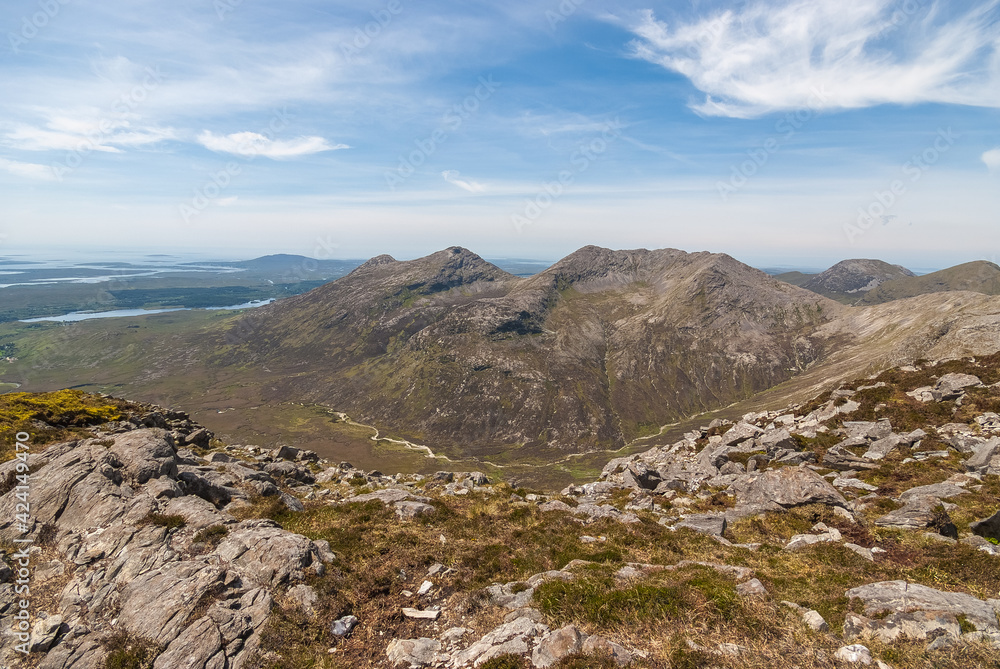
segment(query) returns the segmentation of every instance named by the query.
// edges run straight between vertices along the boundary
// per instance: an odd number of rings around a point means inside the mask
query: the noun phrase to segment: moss
[[[167,528],[168,530],[181,528],[187,523],[183,516],[174,514],[167,514],[149,513],[140,521],[139,525],[153,525]]]

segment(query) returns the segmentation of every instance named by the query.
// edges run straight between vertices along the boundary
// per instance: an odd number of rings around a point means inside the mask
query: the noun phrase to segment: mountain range
[[[514,276],[464,248],[452,247],[416,260],[400,261],[385,255],[372,258],[341,278],[304,293],[235,315],[186,312],[70,325],[6,324],[0,331],[0,343],[10,340],[17,353],[2,377],[31,391],[78,385],[183,408],[229,438],[260,441],[275,431],[276,412],[314,406],[337,412],[403,441],[429,446],[447,456],[552,462],[570,454],[621,448],[640,440],[655,440],[669,426],[707,412],[737,415],[748,403],[779,406],[808,398],[840,380],[923,358],[938,359],[995,352],[1000,346],[1000,299],[991,295],[989,279],[1000,270],[987,262],[970,265],[985,277],[977,285],[967,281],[969,265],[922,277],[877,261],[850,261],[803,282],[814,290],[779,280],[723,254],[666,249],[611,250],[588,245],[533,276]],[[873,294],[906,297],[868,306],[848,306],[816,292],[821,287],[879,302]],[[325,432],[299,444],[322,450]],[[282,439],[294,433],[285,422]]]

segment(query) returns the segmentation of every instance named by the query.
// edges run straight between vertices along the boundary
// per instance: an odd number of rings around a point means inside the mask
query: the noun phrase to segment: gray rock
[[[757,578],[753,578],[736,586],[737,593],[745,597],[762,597],[766,595],[767,591],[764,585]]]
[[[318,601],[318,595],[314,589],[310,586],[305,584],[299,584],[287,589],[286,597],[291,604],[305,613],[311,616],[315,615],[315,608]]]
[[[419,497],[407,490],[399,488],[386,488],[380,490],[350,497],[344,500],[345,503],[363,503],[371,501],[379,501],[386,505],[408,500],[412,500],[422,502],[427,502],[431,500],[426,497]]]
[[[288,493],[279,490],[279,497],[287,509],[294,512],[300,512],[304,510],[304,504],[299,499]]]
[[[833,657],[838,660],[845,662],[866,665],[870,665],[873,661],[871,653],[867,647],[857,644],[845,646],[840,648],[835,652]]]
[[[278,462],[268,464],[264,467],[264,471],[272,476],[297,481],[304,483],[311,484],[315,482],[315,477],[309,469],[302,465],[283,460]]]
[[[920,486],[912,488],[900,494],[899,500],[905,503],[911,499],[922,496],[929,496],[938,499],[946,499],[969,493],[968,491],[961,487],[951,483],[944,482],[935,484]]]
[[[236,570],[245,581],[265,586],[276,587],[286,583],[303,580],[307,569],[315,569],[315,564],[321,564],[316,549],[306,537],[285,531],[269,520],[244,520],[229,532],[216,549],[215,554],[230,563],[230,568]]]
[[[982,473],[992,473],[991,469],[996,470],[997,466],[994,462],[1000,455],[1000,437],[994,437],[979,445],[972,456],[965,461],[965,468],[971,471],[978,471]]]
[[[689,515],[676,525],[677,528],[688,528],[700,533],[717,536],[723,536],[727,526],[727,520],[725,514],[711,513]]]
[[[29,644],[29,652],[35,653],[48,651],[55,642],[59,634],[68,630],[68,626],[64,625],[63,617],[59,615],[54,615],[37,619],[31,630]]]
[[[869,561],[874,562],[874,554],[871,549],[865,548],[859,545],[851,543],[843,543],[844,547],[848,549]]]
[[[819,632],[828,632],[830,629],[828,624],[822,616],[821,614],[814,610],[809,610],[802,614],[802,619],[804,623],[814,631]]]
[[[558,511],[571,512],[574,508],[560,500],[552,500],[539,505],[539,510],[543,512]]]
[[[274,454],[274,458],[285,460],[295,460],[299,454],[299,449],[285,445],[281,445]]]
[[[722,435],[722,444],[729,446],[736,446],[763,433],[762,429],[750,423],[741,422],[735,425]]]
[[[658,472],[645,463],[636,461],[629,464],[622,474],[623,480],[626,485],[637,490],[654,490],[662,480]]]
[[[797,450],[798,444],[787,428],[769,430],[757,438],[757,443],[761,448],[769,453],[773,453],[779,450]]]
[[[869,470],[877,468],[878,465],[871,461],[857,456],[845,447],[842,443],[829,448],[822,459],[823,464],[831,469],[843,471],[852,470]]]
[[[442,647],[440,642],[434,639],[426,638],[416,639],[397,639],[390,642],[386,651],[389,661],[392,666],[403,664],[413,667],[426,666],[434,662]]]
[[[211,440],[214,436],[210,431],[205,428],[200,428],[187,435],[185,439],[185,443],[194,445],[201,448],[207,448],[210,444]]]
[[[905,505],[901,508],[893,511],[875,520],[876,526],[901,529],[918,530],[932,526],[939,519],[936,510],[941,504],[940,500],[935,497],[924,495],[915,495],[907,498]],[[946,522],[950,522],[950,519],[940,518]]]
[[[168,436],[165,431],[157,429],[145,429],[132,431],[115,437],[114,444],[110,449],[121,463],[123,480],[133,486],[137,486],[162,476],[177,477],[177,460],[174,450],[168,441]]]
[[[359,623],[358,618],[352,615],[348,615],[334,621],[331,625],[331,632],[334,636],[341,637],[347,637]]]
[[[905,442],[905,438],[899,435],[891,434],[889,436],[879,439],[871,444],[867,452],[864,453],[862,457],[868,460],[882,460],[898,446]]]
[[[154,662],[153,669],[198,668],[213,666],[226,667],[225,653],[223,649],[223,639],[217,626],[208,616],[199,619],[168,645],[166,649]],[[216,663],[211,661],[218,656]]]
[[[531,660],[534,667],[550,667],[569,655],[580,652],[586,637],[573,625],[567,625],[542,637],[532,654]]]
[[[889,436],[892,432],[891,422],[887,419],[881,419],[877,422],[863,421],[845,421],[842,426],[845,433],[848,438],[862,438],[870,440],[878,440]]]
[[[996,612],[990,604],[966,594],[942,591],[918,584],[913,584],[902,581],[885,581],[858,587],[847,591],[846,596],[850,599],[857,598],[863,601],[866,616],[887,612],[933,611],[962,615],[980,631],[991,632],[999,631]]]
[[[845,498],[823,478],[811,470],[803,467],[788,467],[777,470],[769,470],[759,476],[739,482],[732,487],[736,493],[740,504],[767,509],[777,510],[815,503],[838,506],[847,506]]]
[[[523,655],[528,653],[530,649],[529,643],[533,644],[535,639],[547,633],[549,628],[532,620],[528,617],[522,617],[508,623],[502,624],[465,649],[453,654],[449,666],[454,668],[463,667],[471,665],[476,666],[496,656],[509,652]]]
[[[1000,540],[1000,511],[998,511],[988,518],[971,523],[969,527],[976,535],[989,539]]]
[[[942,399],[946,400],[956,398],[961,395],[966,388],[983,385],[981,381],[977,376],[967,374],[949,373],[939,378],[934,389],[942,393]]]
[[[394,504],[395,512],[397,516],[404,520],[408,520],[424,516],[434,515],[437,511],[435,507],[429,504],[413,501],[402,501]]]
[[[960,626],[955,614],[937,611],[923,611],[896,612],[877,620],[851,614],[845,622],[844,633],[846,639],[861,638],[875,638],[887,645],[903,639],[921,640],[940,635],[956,638],[961,635]]]

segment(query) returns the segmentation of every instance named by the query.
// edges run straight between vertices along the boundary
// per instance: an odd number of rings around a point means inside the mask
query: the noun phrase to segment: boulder
[[[494,657],[508,653],[527,655],[538,638],[550,631],[547,626],[537,623],[528,616],[524,616],[499,626],[465,649],[454,653],[449,666],[455,668],[479,665]]]
[[[967,374],[953,373],[949,373],[939,378],[934,389],[941,393],[943,401],[957,398],[963,393],[966,388],[984,385],[981,380],[976,376]]]
[[[534,667],[549,667],[555,664],[567,656],[581,651],[586,635],[582,634],[574,625],[568,625],[557,630],[550,632],[541,638],[531,656],[531,660]]]
[[[848,450],[843,444],[847,442],[842,443],[829,448],[823,457],[822,462],[828,468],[842,471],[855,470],[869,470],[877,468],[878,465],[871,461],[857,456]]]
[[[929,496],[938,499],[948,499],[959,495],[968,494],[968,491],[961,487],[951,483],[945,482],[935,484],[920,486],[912,488],[900,494],[899,499],[904,503],[914,498],[922,496]]]
[[[411,667],[427,666],[434,662],[442,647],[440,642],[434,639],[426,638],[416,639],[395,639],[390,642],[386,651],[390,664],[394,666],[405,664]]]
[[[889,436],[892,432],[891,422],[887,419],[881,419],[877,422],[867,421],[845,421],[842,426],[844,432],[848,438],[861,438],[869,440],[878,440]]]
[[[918,584],[908,583],[900,580],[880,582],[858,587],[847,591],[846,596],[850,599],[858,598],[863,601],[865,614],[869,616],[886,612],[893,613],[902,613],[914,611],[943,612],[963,616],[980,631],[989,632],[1000,632],[997,620],[997,613],[991,605],[968,594],[942,591]]]
[[[847,507],[847,503],[844,497],[825,479],[813,471],[803,467],[787,467],[780,469],[767,471],[759,476],[738,482],[732,487],[736,494],[740,504],[764,509],[779,510],[813,503]]]
[[[736,446],[746,441],[754,438],[763,433],[762,429],[750,423],[741,422],[735,425],[722,435],[722,444],[726,446]]]
[[[722,537],[727,527],[727,520],[725,514],[713,513],[708,513],[704,514],[695,514],[687,516],[675,526],[678,528],[687,528],[700,533]]]
[[[142,429],[133,431],[116,436],[111,451],[121,464],[124,481],[130,485],[135,486],[144,484],[151,479],[163,477],[177,477],[177,460],[175,452],[168,440],[168,435],[164,430],[154,429]]]
[[[924,529],[935,524],[937,518],[935,510],[942,503],[935,497],[927,495],[915,495],[907,498],[904,506],[876,519],[875,524],[881,527],[915,530]]]
[[[1000,540],[1000,510],[988,518],[971,523],[969,527],[976,535],[989,539]]]

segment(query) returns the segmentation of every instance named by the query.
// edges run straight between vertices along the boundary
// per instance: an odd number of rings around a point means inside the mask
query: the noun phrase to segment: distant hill
[[[842,261],[821,273],[813,275],[799,272],[790,272],[778,275],[775,278],[847,304],[857,304],[864,295],[887,281],[915,276],[910,270],[898,265],[893,265],[877,259],[852,259]]]
[[[1000,295],[1000,267],[993,263],[985,261],[974,261],[922,276],[911,276],[887,281],[870,291],[859,300],[859,304],[877,304],[930,293],[956,291],[970,291],[990,295]]]

